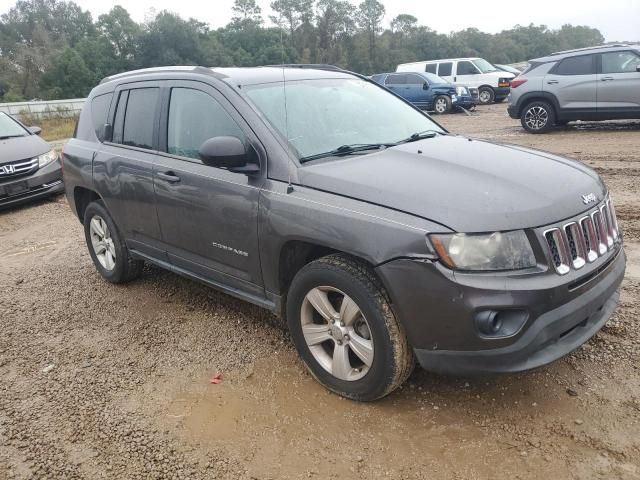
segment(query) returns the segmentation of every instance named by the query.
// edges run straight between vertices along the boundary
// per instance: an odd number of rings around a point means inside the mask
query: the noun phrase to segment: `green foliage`
[[[255,0],[235,0],[232,20],[226,27],[212,30],[204,23],[165,11],[151,16],[141,25],[133,21],[125,8],[117,5],[94,22],[90,14],[71,0],[18,0],[8,12],[0,17],[0,101],[82,97],[105,76],[131,69],[167,65],[246,66],[286,63],[331,63],[365,74],[393,70],[398,63],[459,56],[480,56],[497,63],[512,63],[546,55],[553,51],[603,44],[604,39],[598,30],[587,26],[564,25],[558,30],[552,30],[543,25],[516,26],[496,34],[490,34],[471,28],[449,34],[440,34],[428,27],[419,25],[417,18],[409,14],[401,14],[392,19],[385,19],[383,0],[364,0],[357,8],[347,0],[273,0],[271,6],[276,15],[270,18],[274,27],[265,25],[261,10]],[[389,28],[384,29],[385,21],[389,21]]]

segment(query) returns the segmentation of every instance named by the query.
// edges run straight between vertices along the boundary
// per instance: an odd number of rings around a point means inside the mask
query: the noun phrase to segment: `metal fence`
[[[53,116],[61,117],[67,116],[72,117],[79,114],[86,99],[69,99],[67,100],[39,101],[4,103],[0,103],[0,111],[12,115],[18,116],[26,114],[33,118],[45,118]]]

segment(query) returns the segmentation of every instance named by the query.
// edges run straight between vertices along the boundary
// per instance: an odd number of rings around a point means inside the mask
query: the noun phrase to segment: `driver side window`
[[[457,65],[457,75],[470,75],[477,74],[479,73],[477,68],[469,61],[459,61]]]
[[[201,145],[210,138],[221,136],[233,136],[245,140],[244,134],[240,128],[218,102],[214,98],[202,91],[186,88],[173,88],[171,92],[168,123],[167,140],[167,152],[171,154],[195,159],[199,159],[199,150]]]

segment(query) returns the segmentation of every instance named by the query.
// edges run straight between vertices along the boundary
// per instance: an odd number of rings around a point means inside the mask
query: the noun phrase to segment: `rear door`
[[[600,56],[600,65],[597,86],[597,102],[599,111],[624,112],[640,112],[640,73],[637,69],[640,65],[640,54],[631,50],[603,53]]]
[[[544,77],[543,89],[553,94],[557,99],[562,109],[576,110],[588,112],[595,112],[597,108],[597,89],[596,54],[568,57],[562,60]]]
[[[116,224],[130,247],[158,258],[164,257],[156,211],[153,184],[153,163],[156,156],[158,141],[158,124],[160,104],[160,86],[158,82],[138,82],[119,86],[114,93],[109,115],[109,123],[112,127],[112,133],[95,155],[93,165],[93,176],[96,189],[103,199]]]
[[[438,68],[438,75],[446,80],[451,83],[454,83],[453,76],[454,78],[454,62],[440,62]]]
[[[204,164],[198,156],[199,147],[208,139],[220,136],[234,136],[243,140],[265,172],[266,156],[257,138],[228,100],[210,85],[193,81],[172,81],[165,84],[161,125],[160,150],[154,169],[154,182],[158,215],[163,241],[171,262],[176,266],[225,287],[264,297],[258,251],[257,229],[259,189],[263,176],[259,174],[251,176]]]

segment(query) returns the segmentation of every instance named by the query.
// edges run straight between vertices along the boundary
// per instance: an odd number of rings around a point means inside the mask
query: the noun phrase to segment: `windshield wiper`
[[[341,156],[371,150],[375,150],[396,145],[392,143],[372,143],[370,144],[359,144],[343,145],[333,150],[300,158],[299,161],[303,163],[314,160],[334,156]]]
[[[435,137],[438,134],[445,135],[447,133],[434,130],[425,130],[427,131],[418,132],[413,134],[409,137],[396,143],[401,144],[408,143],[424,139],[431,138]]]
[[[8,135],[0,136],[0,140],[10,139],[11,138],[16,138],[23,137],[26,135],[19,134],[17,135]]]

